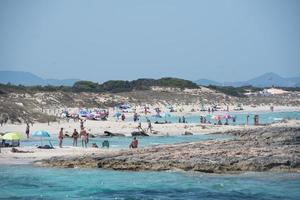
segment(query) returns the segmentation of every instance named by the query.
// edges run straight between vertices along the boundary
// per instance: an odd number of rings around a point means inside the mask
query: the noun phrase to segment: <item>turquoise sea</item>
[[[177,171],[166,171],[162,172],[144,171],[139,172],[125,171],[118,171],[98,169],[71,169],[41,168],[28,165],[0,165],[0,199],[23,199],[21,200],[50,199],[132,199],[202,199],[207,200],[220,199],[225,200],[254,199],[271,200],[275,199],[286,200],[300,200],[300,173],[283,173],[265,172],[257,173],[251,172],[239,174],[230,174],[224,175]],[[209,140],[220,140],[229,139],[231,136],[217,135],[209,135],[177,136],[147,137],[140,137],[139,140],[140,147],[145,147],[153,145]],[[132,137],[122,137],[102,138],[98,137],[90,139],[90,144],[96,142],[99,146],[103,140],[109,140],[111,148],[127,148]],[[261,114],[261,119],[269,123],[276,118],[288,118],[295,119],[300,118],[300,112],[291,112],[287,113],[273,113]],[[21,141],[21,146],[32,146],[41,144],[39,140],[31,141]],[[188,122],[198,122],[200,116],[186,116]],[[64,145],[71,146],[72,139],[64,139]],[[237,123],[242,123],[242,119],[246,114],[239,114],[236,119],[242,118]],[[52,143],[57,146],[57,140],[53,138]]]
[[[47,199],[138,199],[202,199],[206,200],[219,199],[226,200],[230,199],[234,200],[243,199],[258,199],[268,200],[279,199],[300,200],[300,173],[247,173],[236,175],[228,175],[208,174],[176,171],[156,172],[149,171],[141,172],[117,171],[98,169],[67,169],[39,168],[28,165],[6,166],[0,165],[0,199],[20,199],[24,200]]]
[[[156,145],[168,144],[172,144],[186,142],[200,141],[211,140],[222,140],[232,138],[232,137],[227,135],[213,134],[204,134],[206,135],[177,136],[166,136],[144,137],[136,137],[139,141],[139,147],[144,147]],[[132,137],[98,137],[94,138],[90,138],[89,141],[89,147],[92,143],[96,143],[98,146],[102,146],[101,145],[104,140],[108,140],[110,144],[110,148],[125,149],[123,148],[128,149],[128,145],[129,145],[132,139]],[[41,145],[41,141],[39,139],[33,138],[34,139],[26,140],[22,140],[21,142],[21,146],[34,146]],[[74,141],[70,138],[65,138],[63,142],[63,145],[68,146],[72,146],[72,141]],[[58,141],[55,137],[50,140],[54,146],[58,146]],[[44,139],[43,144],[48,144],[48,140]],[[81,146],[81,141],[79,138],[78,142],[78,146]]]
[[[285,119],[300,119],[300,112],[246,112],[239,113],[235,112],[224,112],[218,111],[213,114],[203,113],[200,115],[205,115],[207,119],[208,120],[212,122],[210,123],[214,123],[217,122],[212,119],[211,119],[213,115],[220,115],[222,118],[222,123],[225,123],[224,115],[228,113],[231,116],[235,116],[236,118],[236,122],[234,123],[230,120],[229,119],[229,124],[240,124],[238,125],[245,124],[246,124],[247,115],[249,115],[249,124],[252,125],[254,124],[254,115],[259,115],[259,120],[260,124],[267,124],[271,123]],[[153,122],[157,121],[159,122],[163,122],[166,120],[173,123],[175,122],[178,123],[180,117],[184,116],[183,115],[177,116],[172,115],[172,113],[170,113],[171,116],[164,118],[165,117],[160,118],[149,116],[147,117]],[[199,111],[197,114],[192,113],[188,115],[184,115],[185,118],[188,123],[200,123],[200,116]],[[146,121],[146,117],[141,117],[141,121]],[[132,120],[130,117],[128,120]]]

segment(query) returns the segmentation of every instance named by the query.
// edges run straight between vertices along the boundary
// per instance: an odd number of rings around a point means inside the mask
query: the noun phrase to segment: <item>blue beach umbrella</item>
[[[37,130],[39,131],[34,131],[32,134],[33,137],[40,137],[41,141],[41,146],[42,144],[42,138],[44,137],[48,137],[49,139],[50,135],[47,131],[41,130]]]

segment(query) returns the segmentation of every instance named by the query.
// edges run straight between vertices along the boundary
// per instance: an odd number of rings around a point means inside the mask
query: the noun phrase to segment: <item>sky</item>
[[[108,80],[130,80],[141,78],[177,77],[192,80],[204,78],[220,81],[236,81],[249,79],[267,72],[274,72],[284,77],[300,76],[300,1],[296,0],[151,0],[25,0],[0,0],[0,70],[14,70],[31,72],[44,78],[75,78],[100,82]]]

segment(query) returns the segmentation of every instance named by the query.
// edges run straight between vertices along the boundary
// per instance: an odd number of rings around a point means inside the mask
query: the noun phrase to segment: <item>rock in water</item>
[[[113,133],[108,131],[104,131],[105,136],[107,136],[114,137],[112,136],[121,137],[125,137],[125,135],[120,133]]]
[[[251,130],[247,130],[231,131],[225,134],[236,135],[232,140],[214,140],[189,143],[155,146],[142,149],[137,149],[133,152],[132,150],[126,150],[118,151],[113,154],[106,152],[102,152],[102,154],[70,158],[52,158],[41,161],[42,165],[46,166],[61,167],[95,167],[119,170],[164,170],[179,169],[189,171],[197,171],[209,173],[221,173],[251,171],[279,171],[296,172],[300,170],[300,127],[264,127]],[[131,135],[142,135],[139,131]]]
[[[133,136],[150,136],[148,134],[142,131],[135,131],[130,134]]]
[[[193,135],[193,133],[188,131],[186,131],[181,135]]]

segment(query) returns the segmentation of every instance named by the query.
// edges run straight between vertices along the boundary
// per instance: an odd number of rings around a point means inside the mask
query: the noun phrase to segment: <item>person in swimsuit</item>
[[[76,146],[77,148],[77,142],[79,134],[75,128],[74,131],[72,135],[73,141],[73,146]]]
[[[137,148],[138,146],[138,139],[137,141],[136,137],[134,137],[129,146],[129,148]]]
[[[82,147],[88,148],[87,147],[87,134],[85,130],[84,131],[84,127],[82,127],[80,132],[80,136],[82,143]]]

